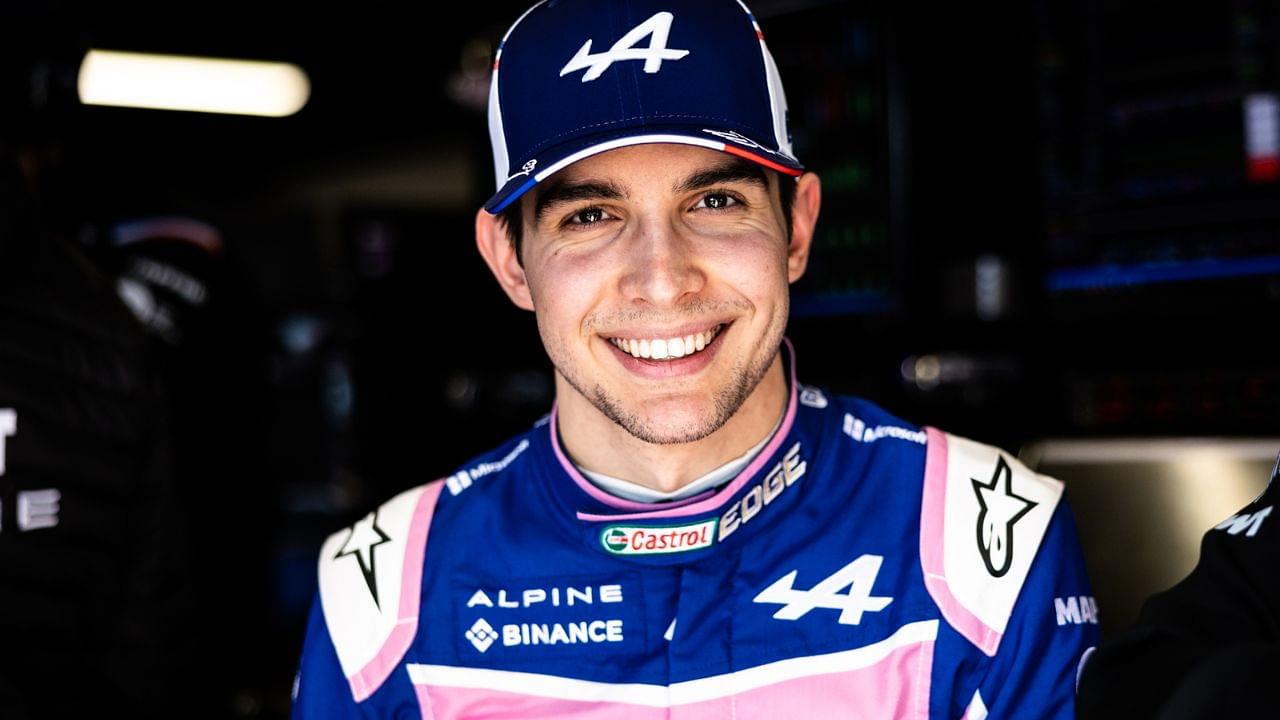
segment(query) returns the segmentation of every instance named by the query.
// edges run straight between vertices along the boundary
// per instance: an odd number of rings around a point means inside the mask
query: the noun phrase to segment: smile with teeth
[[[672,360],[688,356],[703,350],[723,328],[723,323],[707,331],[686,336],[663,339],[630,339],[612,338],[608,340],[624,352],[628,353],[637,358],[660,360]]]

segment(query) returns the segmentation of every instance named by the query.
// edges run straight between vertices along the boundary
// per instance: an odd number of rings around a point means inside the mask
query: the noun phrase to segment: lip
[[[674,360],[657,361],[635,357],[623,351],[607,339],[600,338],[612,352],[622,366],[632,374],[639,377],[649,379],[666,379],[696,374],[709,365],[718,353],[724,337],[732,327],[733,322],[726,322],[724,326],[704,349],[691,355]],[[708,329],[704,326],[689,326],[692,332]]]

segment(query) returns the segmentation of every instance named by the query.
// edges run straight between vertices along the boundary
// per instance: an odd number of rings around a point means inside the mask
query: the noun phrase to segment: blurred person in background
[[[251,714],[266,703],[271,653],[245,653],[269,637],[270,560],[271,530],[279,525],[272,513],[275,487],[264,468],[267,406],[266,372],[258,361],[265,355],[265,326],[229,261],[222,233],[210,223],[188,216],[167,215],[132,218],[96,235],[87,252],[114,280],[116,293],[149,335],[147,350],[155,380],[164,387],[174,482],[174,515],[188,535],[191,622],[182,629],[191,679],[185,689],[206,700],[200,710],[184,711],[188,716],[226,717],[232,714]]]
[[[1148,598],[1135,625],[1108,639],[1086,661],[1080,678],[1078,716],[1083,720],[1154,718],[1162,720],[1205,720],[1222,717],[1273,717],[1280,706],[1280,688],[1274,680],[1280,676],[1280,530],[1276,529],[1275,507],[1280,500],[1280,458],[1267,488],[1256,500],[1203,535],[1199,563],[1186,578],[1173,587]]]
[[[295,717],[656,717],[687,712],[702,717],[1071,717],[1078,660],[1096,641],[1095,625],[1055,621],[1055,598],[1083,602],[1091,595],[1060,482],[1033,473],[1000,449],[910,424],[867,402],[798,383],[796,353],[785,339],[790,287],[805,271],[820,204],[820,182],[792,156],[782,84],[754,16],[733,0],[670,4],[568,1],[537,4],[514,24],[496,53],[489,105],[497,192],[476,215],[476,245],[503,289],[517,306],[533,312],[556,375],[556,403],[531,429],[440,479],[404,492],[328,539],[319,556],[319,586],[295,686]],[[420,330],[446,353],[452,338],[434,336],[429,321]]]
[[[189,593],[180,522],[175,513],[164,402],[141,328],[116,297],[114,282],[49,228],[61,198],[51,198],[48,189],[56,182],[61,154],[58,97],[52,89],[59,65],[26,58],[0,57],[0,274],[0,716],[7,718],[70,718],[120,711],[130,717],[160,717],[171,710],[166,701],[181,693],[183,652],[175,647]]]

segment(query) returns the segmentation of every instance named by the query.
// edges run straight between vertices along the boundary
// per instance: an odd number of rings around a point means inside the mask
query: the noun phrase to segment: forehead
[[[758,166],[727,153],[701,147],[671,143],[647,143],[612,149],[580,160],[555,173],[542,184],[547,188],[560,184],[604,181],[619,187],[640,189],[652,187],[675,189],[693,174],[707,171],[741,167],[758,176],[768,184],[768,173]]]

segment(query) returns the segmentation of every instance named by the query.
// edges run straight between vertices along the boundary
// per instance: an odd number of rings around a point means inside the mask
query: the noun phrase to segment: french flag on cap
[[[799,176],[804,168],[793,155],[787,121],[787,106],[780,77],[760,29],[747,7],[737,0],[549,0],[529,8],[508,31],[496,53],[489,95],[489,122],[497,190],[484,206],[489,213],[500,212],[539,182],[577,160],[618,147],[646,143],[677,143],[701,146],[734,154],[788,175]]]

